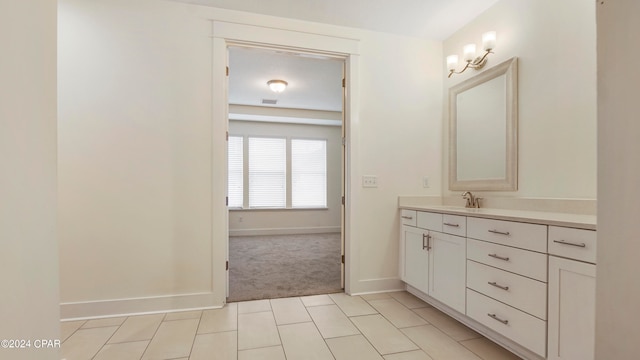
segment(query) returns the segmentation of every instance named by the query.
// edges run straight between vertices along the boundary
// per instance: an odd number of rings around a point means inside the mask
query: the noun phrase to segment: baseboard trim
[[[216,304],[216,297],[214,293],[196,293],[192,294],[185,294],[138,298],[117,299],[94,301],[61,303],[60,308],[61,320],[68,321],[74,319],[85,319],[146,314],[170,312],[200,309],[212,309],[221,307],[225,304]]]
[[[247,229],[229,229],[229,236],[249,236],[272,235],[295,235],[308,234],[331,233],[337,233],[341,232],[340,226],[328,226],[326,227],[311,227],[289,228],[269,228]]]
[[[368,294],[377,293],[397,291],[401,291],[405,289],[405,285],[398,277],[394,277],[392,278],[364,279],[351,284],[350,292],[349,295],[364,295]]]

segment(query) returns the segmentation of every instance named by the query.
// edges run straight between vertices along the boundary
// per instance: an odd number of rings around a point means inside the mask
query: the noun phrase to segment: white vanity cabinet
[[[596,270],[595,259],[596,249],[595,244],[596,232],[587,230],[556,227],[549,227],[549,269],[548,360],[594,360],[595,332],[595,302]]]
[[[595,316],[596,232],[594,216],[492,209],[470,209],[454,210],[445,206],[425,206],[418,209],[402,209],[402,227],[400,243],[400,273],[410,292],[525,359],[536,360],[594,360]]]
[[[403,258],[404,261],[401,262],[401,279],[406,283],[423,292],[428,293],[428,287],[429,254],[426,245],[426,238],[428,231],[415,227],[403,225],[402,230],[401,243]]]
[[[466,238],[438,232],[431,232],[429,268],[429,295],[450,307],[460,312],[464,312],[465,306],[466,258]]]
[[[467,221],[469,242],[467,272],[467,300],[466,315],[478,322],[523,346],[541,357],[545,357],[546,352],[547,286],[547,225],[468,217]]]
[[[400,251],[402,255],[400,261],[400,269],[401,279],[409,285],[439,301],[457,311],[464,312],[465,307],[466,257],[466,239],[461,236],[450,234],[452,233],[459,234],[466,229],[466,218],[459,216],[445,216],[441,214],[416,211],[405,210],[401,213],[402,221]],[[411,223],[414,216],[416,220],[415,225]]]
[[[401,212],[401,222],[402,222],[400,242],[400,276],[403,281],[413,287],[423,292],[428,293],[428,284],[429,256],[427,242],[428,230],[422,229],[417,227],[418,221],[417,211],[403,209]]]

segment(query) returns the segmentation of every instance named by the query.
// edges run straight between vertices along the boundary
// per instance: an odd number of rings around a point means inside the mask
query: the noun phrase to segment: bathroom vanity
[[[588,360],[594,358],[596,246],[596,216],[483,208],[478,209],[450,206],[401,206],[400,262],[400,277],[407,285],[408,291],[525,359],[575,359]]]

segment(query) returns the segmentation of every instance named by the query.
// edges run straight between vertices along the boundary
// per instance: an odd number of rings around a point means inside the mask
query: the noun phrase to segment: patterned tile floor
[[[324,359],[351,360],[383,359],[388,360],[507,360],[519,358],[407,292],[396,292],[352,297],[342,293],[336,294],[252,301],[227,304],[223,309],[179,312],[67,322],[61,322],[62,358],[68,360],[210,360],[214,359],[265,360],[277,359],[296,360]]]

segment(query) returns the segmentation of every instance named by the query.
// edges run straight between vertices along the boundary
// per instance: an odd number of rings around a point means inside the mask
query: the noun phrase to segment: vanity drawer
[[[547,255],[497,244],[471,239],[467,239],[467,258],[475,261],[512,272],[544,282],[547,282]]]
[[[418,211],[417,214],[417,227],[421,228],[435,231],[442,232],[443,214]]]
[[[466,315],[521,345],[544,358],[546,355],[546,322],[507,305],[497,301],[468,288],[467,290],[467,311]]]
[[[568,228],[554,226],[550,226],[549,231],[548,244],[549,254],[591,263],[596,263],[596,231],[580,229]]]
[[[417,214],[416,216],[417,211],[413,210],[402,209],[401,212],[401,217],[402,225],[416,226],[417,222]]]
[[[532,224],[481,218],[467,217],[467,236],[471,238],[488,241],[501,244],[543,253],[547,252],[547,225]]]
[[[467,287],[499,301],[500,301],[541,319],[546,320],[546,316],[547,284],[539,281],[528,278],[468,260],[467,263]]]
[[[466,235],[466,217],[464,216],[453,215],[447,214],[443,214],[442,232],[454,235],[465,237]]]

